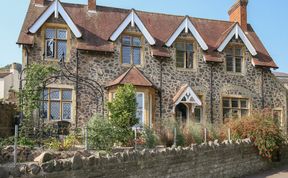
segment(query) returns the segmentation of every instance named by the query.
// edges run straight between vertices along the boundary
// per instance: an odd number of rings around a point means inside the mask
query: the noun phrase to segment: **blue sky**
[[[288,9],[288,0],[279,0],[275,1],[267,0],[250,0],[248,7],[248,22],[252,24],[254,29],[277,64],[280,68],[279,71],[288,72]],[[141,10],[156,12],[168,13],[180,15],[188,15],[196,17],[208,18],[225,20],[229,19],[227,12],[236,0],[136,0],[97,0],[97,4],[107,6],[127,8],[133,8]],[[0,20],[2,28],[0,28],[0,49],[1,54],[0,67],[13,62],[21,62],[21,49],[16,44],[17,38],[23,22],[30,0],[4,0],[1,5]],[[64,2],[78,3],[83,4],[87,3],[87,0],[61,0]]]

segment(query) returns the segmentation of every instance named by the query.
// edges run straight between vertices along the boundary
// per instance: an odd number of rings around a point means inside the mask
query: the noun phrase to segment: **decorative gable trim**
[[[169,47],[171,46],[184,29],[185,29],[185,33],[188,33],[190,31],[197,41],[203,50],[208,50],[208,46],[207,45],[199,33],[196,29],[195,27],[190,20],[189,17],[186,17],[184,20],[173,34],[168,40],[166,43],[166,46]]]
[[[223,41],[218,48],[218,51],[221,52],[222,52],[234,36],[235,36],[237,40],[240,36],[240,38],[243,42],[249,51],[253,56],[256,56],[257,54],[256,50],[251,43],[241,28],[237,23],[235,26]]]
[[[202,105],[202,102],[201,101],[192,89],[191,87],[186,84],[187,85],[182,86],[173,99],[174,103],[175,106],[179,104],[180,103],[190,103],[200,106]]]
[[[155,40],[146,28],[144,24],[142,22],[138,16],[135,12],[133,8],[131,12],[128,16],[127,16],[125,20],[121,23],[114,33],[111,35],[110,40],[114,41],[118,40],[117,39],[131,22],[131,26],[134,27],[136,23],[137,26],[144,36],[149,43],[150,45],[154,45],[156,42]]]
[[[73,21],[63,7],[61,3],[57,0],[55,0],[47,9],[37,20],[29,29],[29,32],[34,33],[36,33],[47,20],[54,12],[55,14],[55,18],[59,18],[58,17],[59,12],[60,14],[71,30],[76,37],[79,38],[83,35],[82,34],[77,27]]]

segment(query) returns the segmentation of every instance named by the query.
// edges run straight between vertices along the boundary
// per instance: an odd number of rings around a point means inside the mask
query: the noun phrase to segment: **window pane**
[[[62,119],[66,120],[70,120],[71,118],[71,110],[72,106],[71,108],[71,103],[63,103],[62,114],[63,112],[62,116]]]
[[[72,90],[63,90],[62,95],[62,99],[65,100],[72,100]]]
[[[122,44],[126,45],[131,46],[131,37],[129,36],[124,36],[122,39]]]
[[[185,51],[184,43],[176,43],[176,44],[175,47],[176,45],[176,50]]]
[[[48,100],[49,95],[48,94],[48,89],[44,89],[44,90],[41,94],[41,99],[44,98],[44,100]]]
[[[54,39],[56,37],[55,32],[56,32],[55,29],[46,29],[45,34],[46,38],[49,39]]]
[[[44,45],[46,45],[45,49],[46,57],[53,58],[54,58],[54,41],[52,40],[46,40],[46,44]]]
[[[242,52],[241,48],[236,48],[235,51],[235,55],[238,56],[242,56]]]
[[[141,124],[145,124],[143,123],[144,121],[144,103],[143,105],[144,101],[144,94],[142,93],[138,93],[136,94],[137,110],[136,117],[139,119],[139,123]]]
[[[241,117],[243,117],[247,115],[248,115],[248,110],[244,109],[244,111],[242,108],[241,113]]]
[[[189,51],[193,51],[193,45],[189,43],[187,44],[186,45],[186,50]]]
[[[230,107],[230,100],[223,100],[223,107]]]
[[[237,60],[235,62],[237,63],[235,64],[236,66],[235,65],[236,71],[237,72],[242,72],[242,60],[243,59],[239,58],[234,59]]]
[[[140,65],[141,63],[141,49],[139,48],[134,48],[133,51],[133,61],[134,65]]]
[[[67,31],[64,29],[59,29],[57,32],[57,38],[60,39],[67,39]]]
[[[123,46],[122,49],[122,63],[125,64],[130,64],[130,61],[131,57],[130,59],[131,53],[131,47],[129,47]]]
[[[184,60],[185,52],[181,51],[176,51],[176,67],[180,68],[184,68]]]
[[[226,70],[229,72],[233,72],[233,58],[229,56],[227,56],[226,59]]]
[[[136,46],[140,47],[141,45],[141,39],[138,37],[133,37],[133,46]]]
[[[234,118],[238,118],[239,116],[238,109],[232,109],[232,117]]]
[[[223,109],[223,117],[226,118],[230,118],[231,117],[230,113],[230,109]]]
[[[232,107],[234,108],[238,108],[238,100],[236,99],[232,99]]]
[[[233,56],[233,52],[232,48],[227,48],[226,51],[226,55],[231,56]]]
[[[59,100],[60,98],[60,94],[59,89],[50,89],[50,99],[55,100]]]
[[[247,100],[241,100],[241,108],[247,108]]]
[[[66,45],[67,42],[65,41],[58,41],[58,59],[61,60],[65,60],[66,56],[67,43]]]
[[[187,52],[187,59],[186,64],[186,68],[193,68],[193,64],[194,66],[193,61],[193,52]]]
[[[40,108],[40,112],[41,118],[47,119],[48,111],[48,102],[46,101],[42,102],[41,103]]]
[[[201,108],[200,107],[196,107],[194,110],[195,117],[195,121],[199,123],[201,122]]]
[[[51,102],[50,119],[53,120],[59,120],[60,118],[60,102]]]

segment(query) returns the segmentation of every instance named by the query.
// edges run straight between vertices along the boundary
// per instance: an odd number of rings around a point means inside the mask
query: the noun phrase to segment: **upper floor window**
[[[69,89],[49,88],[44,90],[40,108],[42,115],[43,118],[53,121],[65,120],[67,121],[71,120],[72,114],[72,91],[73,90]]]
[[[176,46],[176,67],[178,68],[191,69],[195,67],[194,59],[194,55],[193,44],[191,43],[181,42],[177,42],[175,46]]]
[[[243,69],[243,52],[241,47],[231,47],[227,49],[226,50],[226,70],[227,72],[242,73]]]
[[[45,31],[45,58],[48,59],[52,59],[65,60],[67,51],[67,31],[66,29],[48,28]]]
[[[223,98],[222,103],[223,101],[223,117],[224,119],[231,118],[240,118],[247,115],[249,112],[249,100],[245,98]]]
[[[122,60],[122,64],[126,64],[141,65],[141,50],[142,46],[141,37],[133,36],[128,36],[126,35],[122,37],[122,57],[121,55]]]

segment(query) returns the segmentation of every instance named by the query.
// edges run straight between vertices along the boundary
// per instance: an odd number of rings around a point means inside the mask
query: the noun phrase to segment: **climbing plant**
[[[57,67],[52,65],[36,64],[30,64],[25,70],[25,78],[24,82],[25,84],[23,88],[22,92],[19,93],[20,101],[20,107],[22,112],[23,112],[25,119],[24,118],[21,124],[22,128],[23,131],[27,131],[32,125],[33,127],[32,121],[33,123],[32,115],[34,110],[38,108],[40,104],[39,100],[40,100],[43,89],[50,80],[55,79],[56,73],[57,75],[58,71]]]

